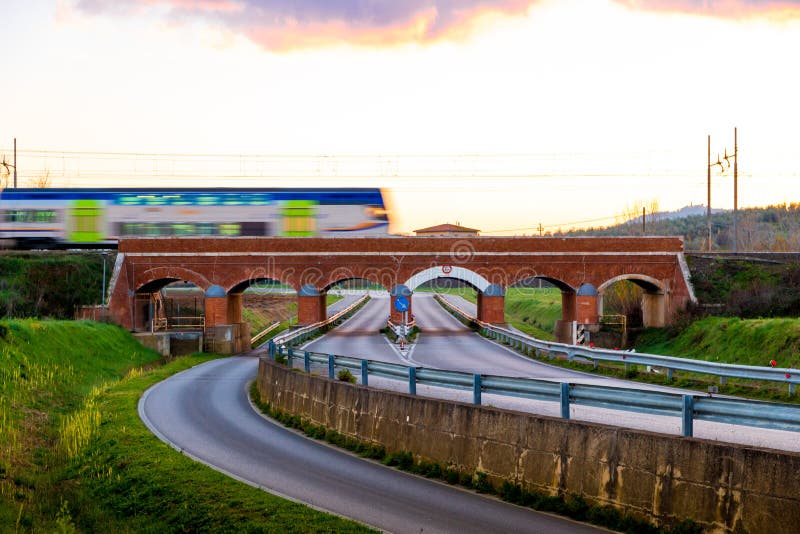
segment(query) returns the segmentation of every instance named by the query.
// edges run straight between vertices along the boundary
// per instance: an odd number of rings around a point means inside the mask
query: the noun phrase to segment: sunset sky
[[[706,203],[706,135],[711,135],[713,156],[733,151],[733,128],[738,126],[740,155],[739,206],[800,202],[800,1],[694,0],[293,0],[3,0],[0,45],[3,82],[0,86],[0,152],[10,161],[13,138],[17,137],[20,186],[30,185],[46,171],[53,186],[383,186],[393,190],[396,232],[456,220],[488,233],[533,233],[540,222],[548,228],[610,224],[627,206],[656,199],[664,210]],[[732,208],[732,171],[713,170],[712,207]]]

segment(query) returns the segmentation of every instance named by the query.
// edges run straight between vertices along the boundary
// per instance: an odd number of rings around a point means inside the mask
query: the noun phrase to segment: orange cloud
[[[189,18],[203,21],[218,29],[244,35],[265,48],[282,51],[291,49],[321,47],[333,44],[380,46],[458,38],[467,35],[482,21],[492,16],[511,16],[523,13],[540,0],[377,0],[370,2],[357,0],[78,0],[78,8],[89,14],[122,14],[147,8],[156,8],[171,19],[182,20]]]
[[[800,18],[800,1],[794,0],[613,0],[632,9],[666,12],[694,14],[713,17],[734,19],[757,18],[767,18],[771,20],[787,20]]]

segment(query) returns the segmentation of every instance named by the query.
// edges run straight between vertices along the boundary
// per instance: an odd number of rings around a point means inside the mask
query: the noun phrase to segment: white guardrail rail
[[[590,361],[597,367],[599,361],[603,361],[650,366],[664,371],[668,380],[672,380],[674,371],[685,371],[716,376],[724,383],[724,378],[737,378],[775,382],[788,384],[789,393],[794,394],[796,385],[800,383],[800,369],[764,367],[717,363],[700,360],[608,349],[594,348],[539,340],[525,334],[482,322],[440,296],[438,300],[447,308],[467,321],[475,324],[483,335],[509,345],[524,352],[543,351],[552,354],[565,354],[570,362],[579,357]]]
[[[313,335],[319,330],[327,327],[343,319],[369,299],[369,295],[364,295],[342,310],[322,321],[281,333],[273,338],[272,342],[276,345],[281,346],[289,344],[293,342],[299,342],[301,343]]]

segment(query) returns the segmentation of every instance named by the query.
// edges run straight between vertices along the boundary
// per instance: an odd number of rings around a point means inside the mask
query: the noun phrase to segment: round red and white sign
[[[444,274],[450,274],[452,271],[452,266],[448,265],[444,265],[441,269]]]

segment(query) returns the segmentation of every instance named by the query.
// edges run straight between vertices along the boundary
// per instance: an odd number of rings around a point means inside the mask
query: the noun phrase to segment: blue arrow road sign
[[[401,296],[395,299],[394,304],[395,309],[399,312],[404,312],[408,310],[410,304],[408,298]]]

